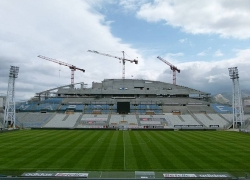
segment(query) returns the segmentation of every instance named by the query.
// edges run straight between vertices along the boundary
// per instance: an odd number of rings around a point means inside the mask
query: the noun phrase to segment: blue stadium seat
[[[146,108],[146,105],[139,104],[137,108],[143,110],[147,109]]]
[[[146,110],[138,110],[138,113],[141,114],[145,114],[146,112]]]
[[[37,112],[44,110],[47,110],[48,112],[52,112],[57,110],[60,104],[51,104],[47,103],[45,104],[41,104],[36,107],[35,107],[34,111],[38,111]]]
[[[136,106],[132,105],[130,105],[130,110],[135,110],[136,108]]]
[[[233,113],[233,111],[232,107],[227,106],[218,104],[211,104],[213,109],[217,112],[221,114],[229,113]]]
[[[69,105],[62,105],[59,110],[60,111],[66,111],[66,110]]]
[[[24,103],[16,107],[16,111],[17,110],[21,112],[31,112],[35,111],[35,107],[37,106],[37,103]]]
[[[63,98],[51,98],[47,99],[41,102],[44,103],[51,103],[60,104],[62,102]]]

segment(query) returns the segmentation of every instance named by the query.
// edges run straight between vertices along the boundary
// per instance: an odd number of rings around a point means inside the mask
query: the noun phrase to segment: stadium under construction
[[[55,88],[36,93],[36,96],[29,101],[16,104],[16,126],[23,128],[82,128],[132,129],[164,129],[168,130],[181,129],[229,129],[232,125],[232,109],[231,107],[210,103],[210,94],[187,87],[163,82],[138,79],[105,79],[101,82],[93,82],[91,88],[86,88],[83,82]]]
[[[232,107],[219,104],[210,103],[210,94],[184,86],[156,81],[137,79],[105,79],[101,82],[93,82],[92,87],[87,88],[84,83],[76,83],[50,89],[37,93],[33,98],[26,102],[18,102],[15,106],[15,125],[17,129],[31,129],[33,130],[13,131],[11,137],[15,142],[10,147],[5,138],[10,133],[2,133],[3,151],[2,165],[0,169],[1,173],[14,175],[13,169],[17,170],[16,174],[22,178],[39,178],[43,179],[63,177],[100,179],[104,178],[151,179],[236,179],[230,173],[237,176],[248,173],[248,160],[245,156],[247,147],[240,151],[236,148],[232,148],[234,157],[230,158],[223,154],[231,136],[236,134],[216,134],[228,132],[222,131],[233,128]],[[10,148],[19,149],[27,158],[20,156],[16,157],[5,152],[10,152]],[[0,97],[1,112],[0,119],[4,119],[4,97]],[[248,130],[250,126],[247,119],[245,126],[235,128]],[[8,132],[2,120],[0,132]],[[245,111],[249,106],[249,98],[244,101]],[[241,134],[239,140],[243,145],[246,137]],[[225,138],[222,142],[213,140],[220,136]],[[179,157],[181,151],[187,151],[187,155]],[[197,156],[200,156],[201,165],[196,163]],[[56,166],[50,166],[58,162],[65,161],[67,163],[60,163]],[[250,117],[245,113],[244,120]],[[218,153],[220,143],[223,147]],[[72,132],[76,140],[72,141]],[[40,153],[39,149],[44,149],[44,153]],[[71,158],[63,155],[69,153]],[[77,145],[69,145],[75,141]],[[239,170],[238,164],[244,168]],[[26,141],[25,147],[21,144]],[[196,130],[191,133],[186,131]],[[178,144],[179,149],[174,148]],[[88,152],[88,148],[94,148]],[[98,134],[93,136],[93,132]],[[190,139],[184,137],[188,135]],[[148,162],[142,160],[146,158]],[[188,157],[192,154],[192,158]]]

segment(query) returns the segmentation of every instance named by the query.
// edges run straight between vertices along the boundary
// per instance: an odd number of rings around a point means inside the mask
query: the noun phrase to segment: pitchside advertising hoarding
[[[24,173],[20,176],[27,177],[73,177],[86,178],[88,177],[88,173],[81,173],[65,172],[52,172],[54,173],[50,172],[26,172],[28,173]]]
[[[201,128],[204,126],[202,125],[174,125],[174,127],[183,128]]]
[[[231,179],[233,178],[230,174],[226,173],[165,173],[163,174],[164,178],[169,179],[167,178],[172,179],[174,178],[179,179],[179,178],[183,179],[187,178],[188,179],[202,179],[200,178],[205,179]]]

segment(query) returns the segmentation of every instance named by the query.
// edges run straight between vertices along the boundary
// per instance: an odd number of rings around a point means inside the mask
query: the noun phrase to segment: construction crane
[[[106,56],[116,58],[122,61],[123,66],[122,67],[122,79],[125,79],[125,62],[128,61],[132,63],[138,64],[138,60],[134,59],[134,60],[125,59],[125,53],[126,52],[122,51],[123,55],[123,57],[119,57],[103,53],[101,53],[97,51],[92,50],[88,50],[88,52],[90,52]]]
[[[170,63],[159,56],[157,58],[161,60],[163,62],[170,66],[170,68],[173,72],[173,84],[176,85],[176,70],[179,74],[180,73],[180,69],[179,69],[175,66]]]
[[[40,55],[38,57],[52,62],[62,65],[69,67],[70,70],[71,68],[71,87],[74,87],[74,71],[78,70],[84,72],[85,72],[85,70],[77,67],[73,65],[67,63],[54,59],[50,58]]]

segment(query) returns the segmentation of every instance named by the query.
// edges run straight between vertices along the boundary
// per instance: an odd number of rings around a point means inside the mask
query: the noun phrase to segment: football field
[[[22,174],[22,172],[47,171],[117,171],[121,172],[126,171],[142,171],[181,172],[227,172],[233,175],[244,175],[250,172],[250,134],[236,132],[218,131],[126,131],[104,130],[20,130],[18,131],[0,133],[0,173],[9,173]]]

